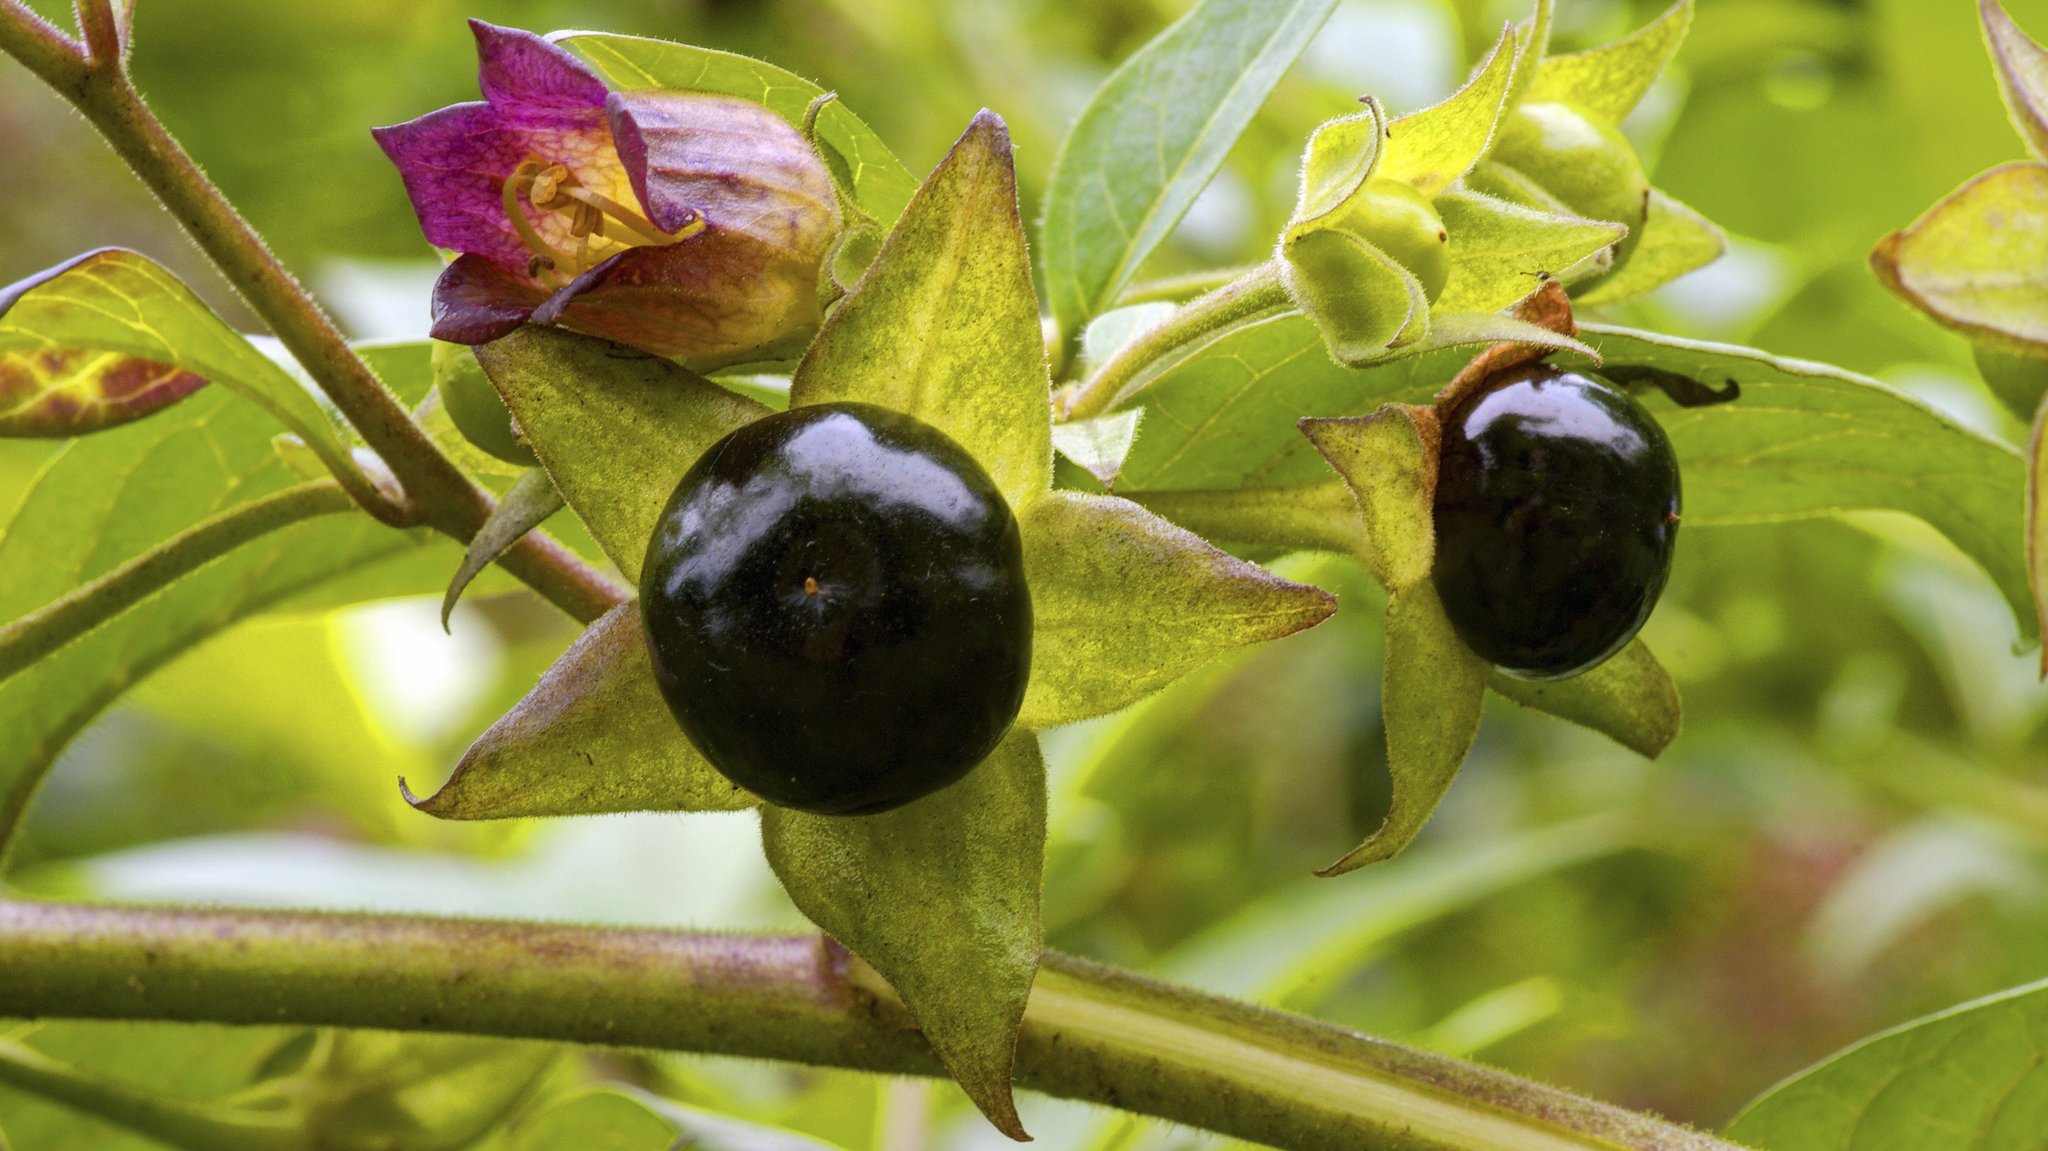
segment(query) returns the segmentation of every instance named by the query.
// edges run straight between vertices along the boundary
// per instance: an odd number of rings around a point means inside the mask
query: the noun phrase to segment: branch
[[[21,62],[48,85],[69,97],[85,81],[87,70],[84,49],[78,42],[55,27],[19,0],[0,0],[0,49]]]
[[[411,917],[147,909],[0,902],[0,1016],[143,1019],[435,1031],[737,1055],[889,1073],[940,1075],[938,1064],[899,1004],[865,990],[873,981],[848,977],[846,953],[814,936],[774,937]],[[1301,1151],[1379,1146],[1414,1151],[1731,1151],[1732,1145],[1693,1131],[1458,1060],[1374,1040],[1333,1026],[1155,982],[1057,953],[1047,953],[1019,1040],[1019,1085]]]
[[[74,9],[88,49],[88,67],[97,72],[125,72],[125,36],[113,8],[113,0],[74,0]]]
[[[48,604],[0,628],[0,682],[78,638],[167,585],[260,536],[310,518],[349,510],[353,506],[347,493],[334,480],[319,480],[291,487],[239,505],[194,526]]]

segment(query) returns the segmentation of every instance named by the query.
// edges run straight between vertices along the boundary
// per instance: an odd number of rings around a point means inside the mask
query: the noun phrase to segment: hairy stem
[[[123,68],[125,49],[124,37],[113,9],[113,0],[75,0],[74,7],[88,50],[88,66],[95,71],[117,71]]]
[[[846,953],[814,936],[774,937],[410,917],[116,908],[0,902],[0,1015],[322,1025],[450,1032],[738,1055],[890,1073],[939,1075],[939,1066],[899,1004],[876,997],[848,975]],[[1159,983],[1049,952],[1019,1038],[1018,1083],[1050,1094],[1096,1102],[1301,1151],[1371,1146],[1399,1151],[1729,1150],[1709,1136],[1468,1063],[1371,1039],[1332,1026]]]
[[[1104,413],[1128,396],[1156,368],[1205,339],[1229,327],[1292,307],[1276,264],[1269,262],[1255,267],[1221,287],[1188,302],[1167,319],[1124,346],[1086,380],[1069,391],[1065,399],[1064,418],[1075,421]]]
[[[263,535],[310,518],[349,510],[353,505],[347,493],[332,479],[301,484],[239,505],[194,526],[35,611],[0,627],[0,682],[24,669],[180,578]]]
[[[364,509],[388,524],[423,523],[463,541],[471,538],[492,512],[496,502],[444,455],[348,343],[344,334],[152,113],[122,67],[89,67],[81,47],[15,0],[0,0],[0,49],[15,57],[73,104],[152,191],[313,378],[404,487],[406,500],[398,501],[345,468],[336,477]],[[587,622],[623,600],[626,593],[556,542],[531,537],[506,553],[501,565],[572,616]],[[80,15],[93,39],[119,34],[107,0],[81,0]],[[106,29],[94,33],[100,11],[105,9]]]

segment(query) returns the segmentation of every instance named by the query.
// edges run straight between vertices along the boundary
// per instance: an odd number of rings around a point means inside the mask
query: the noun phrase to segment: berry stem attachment
[[[1278,263],[1270,261],[1253,268],[1223,286],[1191,300],[1163,322],[1124,346],[1097,369],[1091,377],[1066,391],[1062,412],[1065,420],[1085,419],[1107,412],[1141,386],[1158,366],[1220,331],[1293,307],[1293,302],[1283,284]]]

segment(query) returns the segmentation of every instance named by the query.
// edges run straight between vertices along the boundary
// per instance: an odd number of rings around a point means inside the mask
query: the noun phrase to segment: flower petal
[[[531,311],[533,323],[553,324],[662,355],[705,363],[722,361],[763,346],[817,319],[816,264],[806,266],[785,250],[764,244],[748,234],[714,226],[674,245],[633,248],[590,269]]]
[[[463,255],[448,266],[437,280],[432,296],[432,337],[457,344],[474,345],[486,343],[508,334],[526,320],[547,298],[545,291],[529,279],[508,271],[489,259],[474,255]]]
[[[488,102],[508,112],[521,106],[537,109],[579,110],[603,107],[607,92],[605,85],[572,54],[541,36],[525,30],[499,26],[475,18],[468,21],[477,42],[479,61],[479,87]]]
[[[700,214],[715,226],[746,233],[763,242],[803,250],[814,268],[832,236],[838,231],[839,209],[829,174],[814,150],[788,121],[757,102],[702,93],[645,90],[610,94],[606,106],[616,147],[638,198],[657,227],[674,233]]]

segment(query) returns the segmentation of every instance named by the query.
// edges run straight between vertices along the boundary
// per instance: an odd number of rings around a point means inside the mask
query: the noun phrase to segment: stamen
[[[554,248],[540,235],[526,215],[520,203],[521,187],[531,188],[538,166],[529,160],[516,168],[502,186],[501,197],[508,220],[523,244],[534,256],[529,261],[529,273],[533,278],[544,280],[566,261],[565,254]]]
[[[663,232],[642,214],[610,198],[580,187],[564,187],[561,194],[600,212],[605,216],[652,244],[666,245],[687,237],[702,229],[701,221],[693,211],[683,227],[674,234]]]
[[[500,192],[507,218],[523,245],[533,254],[528,267],[530,277],[556,287],[618,252],[639,244],[670,245],[704,231],[708,224],[695,210],[686,210],[683,224],[673,233],[663,232],[642,213],[600,193],[584,188],[570,168],[529,154],[505,181]],[[545,238],[522,207],[521,198],[536,210],[567,215],[567,231],[576,242],[572,253],[556,247]]]

